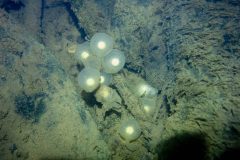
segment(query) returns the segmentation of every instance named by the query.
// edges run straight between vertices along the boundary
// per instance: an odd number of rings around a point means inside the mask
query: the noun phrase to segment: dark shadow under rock
[[[240,158],[240,145],[238,144],[239,145],[232,148],[227,149],[223,152],[220,154],[219,158],[215,159],[218,160],[239,160]]]
[[[208,150],[206,140],[204,135],[197,133],[186,133],[188,132],[184,133],[178,134],[165,141],[158,146],[158,153],[159,157],[157,157],[161,160],[175,160],[179,159],[190,160],[205,160],[209,159],[207,157]]]

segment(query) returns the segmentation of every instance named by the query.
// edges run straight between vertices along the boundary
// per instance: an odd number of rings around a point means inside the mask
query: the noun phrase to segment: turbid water
[[[81,160],[85,159],[142,160],[158,159],[163,160],[189,159],[194,160],[239,160],[240,142],[240,13],[240,1],[234,0],[100,0],[0,0],[0,160],[14,159],[19,160]],[[95,38],[99,33],[104,33],[105,37]],[[84,45],[90,50],[85,50]]]

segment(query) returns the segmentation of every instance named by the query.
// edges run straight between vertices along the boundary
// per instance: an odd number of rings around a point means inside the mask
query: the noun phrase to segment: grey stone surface
[[[0,92],[0,159],[80,159],[84,158],[89,159],[107,159],[109,152],[107,146],[99,132],[95,123],[88,112],[84,108],[84,102],[77,93],[74,84],[70,79],[68,74],[64,69],[52,52],[39,42],[30,34],[22,24],[16,22],[15,18],[1,10],[0,13],[0,22],[2,32],[0,42],[0,71],[1,75]]]
[[[234,147],[239,144],[240,130],[239,111],[239,73],[240,31],[239,20],[240,14],[239,3],[236,1],[162,1],[155,0],[147,1],[137,1],[119,0],[113,1],[110,15],[104,12],[104,7],[93,0],[91,1],[73,2],[73,9],[78,17],[82,25],[90,35],[102,30],[112,35],[117,41],[115,46],[125,51],[127,58],[127,63],[125,69],[144,78],[155,87],[162,91],[159,97],[159,104],[160,110],[158,114],[156,123],[157,127],[151,124],[151,140],[146,143],[153,147],[157,143],[161,144],[166,140],[180,133],[187,132],[196,132],[206,135],[207,142],[209,145],[209,150],[210,158],[216,157],[226,149]],[[131,108],[131,102],[135,102],[129,96],[128,92],[123,89],[124,85],[120,85],[118,90],[123,90],[122,95],[125,99],[127,103],[127,109]],[[94,17],[94,20],[87,16]],[[140,125],[145,126],[144,122]],[[145,134],[143,137],[147,138]]]
[[[240,45],[240,5],[238,1],[231,0],[225,1],[195,0],[191,1],[185,0],[178,1],[140,0],[90,0],[72,1],[46,0],[44,5],[28,0],[24,0],[24,6],[20,10],[8,12],[0,9],[0,143],[0,156],[4,159],[43,159],[48,158],[59,159],[153,159],[164,158],[165,150],[171,141],[184,142],[184,138],[192,138],[197,141],[201,140],[200,147],[207,146],[207,159],[214,159],[227,149],[236,147],[240,142],[240,64],[239,59]],[[72,53],[68,52],[71,47],[83,42],[97,32],[105,32],[112,36],[115,41],[114,48],[124,51],[127,61],[123,71],[113,76],[113,82],[112,86],[119,100],[109,103],[99,103],[95,101],[93,94],[84,94],[78,85],[76,79],[78,72],[83,68],[77,62]],[[135,95],[129,82],[134,79],[136,83],[145,80],[158,90],[156,111],[152,117],[146,116],[141,107],[140,99]],[[139,138],[131,143],[127,143],[119,136],[118,131],[121,121],[130,117],[136,119],[141,127],[142,132]],[[190,151],[191,147],[179,144],[184,154]]]

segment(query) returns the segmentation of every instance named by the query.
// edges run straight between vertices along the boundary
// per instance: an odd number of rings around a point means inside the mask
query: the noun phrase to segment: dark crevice
[[[111,85],[110,87],[114,89],[115,89],[115,90],[120,97],[121,99],[121,103],[116,102],[119,104],[123,106],[124,106],[124,107],[128,112],[129,113],[134,117],[134,116],[130,109],[128,109],[128,105],[126,104],[124,99],[122,95],[118,89],[115,85]]]
[[[88,124],[88,121],[86,111],[80,107],[77,108],[77,109],[80,117],[84,124]]]
[[[11,11],[17,11],[26,6],[20,1],[6,0],[2,3],[1,8],[3,9],[7,12],[9,13]]]
[[[71,8],[71,4],[67,2],[65,3],[64,4],[64,5],[67,11],[73,22],[75,26],[79,32],[81,36],[82,39],[86,39],[87,35],[87,34],[84,28],[80,26],[80,24],[79,20]]]
[[[92,107],[97,106],[98,108],[102,108],[102,104],[96,101],[95,95],[94,97],[95,92],[87,93],[89,92],[82,91],[81,94],[81,96],[87,105],[87,106]]]
[[[164,95],[163,98],[163,106],[165,107],[166,111],[166,112],[168,115],[169,116],[170,116],[172,112],[171,111],[171,107],[168,100],[167,95]]]
[[[144,76],[147,74],[145,73],[144,69],[143,69],[140,67],[134,67],[133,68],[132,63],[126,63],[124,66],[124,68],[128,70],[129,72]]]
[[[120,97],[121,99],[121,104],[125,106],[126,110],[127,108],[127,104],[126,106],[125,101],[118,89],[115,85],[110,85],[110,87],[114,89]]]
[[[84,67],[84,66],[78,63],[76,66],[78,71],[80,72]]]
[[[115,110],[111,109],[107,111],[104,116],[104,120],[107,118],[105,117],[112,116],[110,115],[114,114],[118,117],[121,118],[121,113]]]
[[[23,51],[17,51],[12,53],[17,56],[21,59],[22,58],[24,54]]]
[[[80,34],[81,38],[84,40],[85,40],[87,36],[87,32],[85,30],[80,24],[79,20],[73,11],[71,7],[71,4],[68,2],[59,2],[53,3],[49,5],[45,5],[45,0],[42,0],[42,6],[41,10],[40,23],[41,33],[43,33],[43,25],[44,13],[44,9],[49,9],[59,7],[64,7],[68,13],[73,22],[74,25]]]
[[[41,8],[40,21],[40,32],[43,33],[44,33],[43,26],[44,13],[45,5],[45,0],[41,0]]]
[[[172,101],[172,102],[175,106],[177,103],[177,99],[173,98]]]

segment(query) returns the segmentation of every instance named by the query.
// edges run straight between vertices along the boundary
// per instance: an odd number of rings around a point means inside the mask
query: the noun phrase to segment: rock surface
[[[116,46],[127,53],[127,62],[125,69],[143,77],[152,85],[160,90],[159,101],[160,110],[157,116],[157,120],[144,129],[147,131],[150,127],[151,133],[151,138],[147,137],[144,133],[143,138],[148,139],[147,144],[154,148],[156,143],[160,144],[168,139],[184,132],[199,133],[206,136],[207,142],[209,146],[209,152],[210,158],[216,157],[227,148],[232,148],[239,144],[240,130],[240,111],[239,107],[240,93],[239,89],[240,76],[239,71],[240,67],[239,58],[240,46],[239,21],[240,13],[238,1],[164,1],[151,0],[147,1],[136,0],[132,1],[124,0],[120,0],[110,1],[114,4],[104,4],[107,2],[93,1],[73,2],[73,9],[78,17],[82,25],[90,35],[102,30],[112,35],[117,41]],[[126,101],[128,110],[133,102],[136,107],[136,97],[131,100],[131,97],[123,85],[118,87]],[[106,10],[103,6],[112,5]],[[147,123],[143,122],[141,126],[146,126]],[[89,9],[89,6],[94,6],[94,8]],[[91,19],[87,15],[96,18]],[[154,151],[149,151],[154,154]]]
[[[96,158],[105,160],[109,153],[107,146],[102,137],[88,111],[84,109],[84,102],[78,94],[76,88],[66,72],[53,53],[42,44],[37,41],[26,29],[23,25],[19,23],[5,12],[1,9],[0,16],[0,25],[1,35],[0,42],[1,46],[0,53],[1,61],[0,66],[1,76],[0,87],[1,85],[0,100],[0,159],[76,159],[84,157],[88,159]]]
[[[25,0],[15,8],[4,1],[0,3],[0,105],[0,159],[7,159],[159,159],[171,159],[168,154],[174,153],[174,147],[185,148],[180,151],[187,154],[197,148],[204,155],[198,159],[216,159],[227,149],[237,147],[240,143],[240,44],[240,4],[237,0],[219,1],[194,1],[124,0],[99,1],[95,0],[68,1],[46,0],[36,3],[30,0]],[[68,49],[89,39],[95,32],[105,32],[112,36],[115,41],[114,47],[125,52],[127,62],[124,68],[120,73],[113,76],[113,83],[111,87],[117,96],[117,100],[102,104],[96,101],[93,94],[86,94],[79,88],[76,78],[82,67]],[[147,116],[142,112],[140,100],[133,92],[129,86],[131,79],[143,79],[158,90],[156,110],[152,117]],[[135,141],[127,143],[119,136],[118,131],[121,121],[130,117],[136,119],[140,125],[142,132],[140,137]]]

